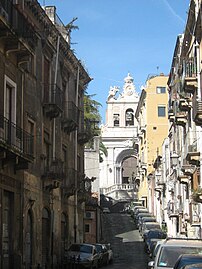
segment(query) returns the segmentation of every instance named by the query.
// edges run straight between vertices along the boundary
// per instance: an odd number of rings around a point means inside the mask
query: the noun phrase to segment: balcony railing
[[[176,125],[179,125],[184,126],[187,122],[187,112],[185,111],[178,111],[175,116],[175,121]]]
[[[187,92],[193,93],[195,90],[197,86],[197,65],[196,58],[192,57],[191,58],[185,59],[183,64],[185,79],[184,91]]]
[[[98,124],[98,121],[90,120],[85,120],[80,129],[78,133],[78,141],[80,144],[84,144],[88,142],[93,136],[98,135],[99,129],[100,128],[96,128],[96,124]],[[98,131],[96,134],[96,130]]]
[[[196,124],[196,125],[201,126],[202,126],[202,100],[197,100],[197,97],[195,93],[193,96],[192,102],[193,110],[192,109],[193,114],[191,115],[193,115],[193,119]]]
[[[75,103],[71,101],[67,101],[65,105],[65,109],[67,112],[64,116],[62,120],[62,127],[65,132],[69,133],[76,130],[79,124],[79,112],[78,108],[75,104]]]
[[[63,195],[67,197],[68,197],[74,194],[76,187],[77,183],[76,182],[77,171],[75,169],[71,168],[67,168],[66,170],[65,168],[65,177],[63,181],[62,186]]]
[[[10,151],[17,155],[30,159],[33,159],[34,139],[34,137],[18,126],[17,125],[6,118],[4,116],[0,115],[0,147]]]
[[[44,110],[47,116],[51,118],[55,118],[59,116],[62,111],[63,99],[63,93],[61,89],[55,84],[44,84],[44,95],[43,102]]]
[[[46,159],[46,161],[43,175],[42,176],[43,179],[54,180],[62,181],[63,180],[65,176],[64,169],[64,163],[59,159]]]

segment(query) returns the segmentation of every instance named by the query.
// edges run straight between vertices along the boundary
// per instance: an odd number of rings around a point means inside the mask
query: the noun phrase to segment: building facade
[[[169,120],[169,133],[163,148],[164,153],[155,168],[155,173],[160,170],[160,176],[161,180],[164,185],[164,191],[160,193],[159,200],[155,199],[156,206],[163,214],[167,224],[168,234],[174,236],[185,236],[197,238],[202,238],[201,210],[202,208],[201,173],[201,160],[202,144],[201,140],[202,112],[201,89],[201,57],[202,53],[201,32],[201,0],[191,0],[190,2],[188,15],[184,33],[178,36],[173,56],[169,79],[168,78],[169,96],[168,118]],[[156,176],[153,177],[155,186],[158,187],[158,181]]]
[[[103,156],[103,161],[100,165],[100,183],[101,193],[116,200],[127,199],[132,199],[137,196],[134,182],[134,178],[136,174],[137,156],[137,152],[136,145],[138,124],[134,115],[136,110],[139,99],[139,97],[135,89],[132,76],[129,74],[124,80],[123,91],[118,94],[119,88],[117,87],[110,87],[110,89],[107,101],[106,120],[106,124],[101,127],[101,139],[107,150],[107,156]]]
[[[90,81],[90,77],[72,51],[66,39],[68,32],[57,16],[55,7],[47,7],[43,9],[37,1],[8,1],[0,0],[0,95],[0,199],[1,207],[0,230],[0,268],[57,268],[64,263],[65,251],[72,242],[83,242],[84,232],[83,218],[85,208],[84,204],[86,192],[84,172],[84,151],[85,133],[83,127],[83,99],[84,91]]]
[[[154,188],[150,180],[153,174],[154,170],[153,166],[157,155],[161,153],[161,148],[164,138],[167,136],[168,132],[167,107],[168,109],[168,96],[167,85],[168,77],[163,74],[155,75],[149,76],[146,82],[146,85],[142,87],[140,98],[136,112],[135,116],[139,124],[138,134],[139,144],[138,171],[137,178],[139,182],[139,191],[138,195],[139,199],[143,200],[145,206],[148,206],[151,212],[156,213],[154,205],[152,202],[155,192]]]

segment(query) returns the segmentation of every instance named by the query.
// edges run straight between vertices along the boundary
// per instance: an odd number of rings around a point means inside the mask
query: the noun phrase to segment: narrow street
[[[143,269],[147,268],[148,259],[149,259],[147,255],[144,251],[144,245],[141,237],[135,227],[134,223],[132,219],[129,214],[116,213],[112,213],[108,214],[103,214],[103,236],[106,241],[107,242],[111,243],[114,255],[114,263],[106,267],[109,269],[117,269],[121,268],[121,269],[125,268],[130,269]]]

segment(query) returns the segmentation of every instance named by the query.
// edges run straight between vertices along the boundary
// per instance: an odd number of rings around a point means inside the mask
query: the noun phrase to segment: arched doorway
[[[29,209],[27,215],[27,223],[26,227],[25,242],[25,262],[26,266],[24,267],[27,269],[31,269],[32,267],[32,262],[33,244],[33,218],[31,209]]]
[[[68,218],[66,214],[62,213],[61,218],[61,260],[64,261],[65,259],[65,249],[67,249],[68,239]]]
[[[137,166],[137,159],[135,157],[131,156],[124,158],[122,162],[122,184],[128,184],[133,183],[134,178],[135,178]]]
[[[42,268],[48,268],[50,260],[49,258],[50,256],[50,249],[51,235],[51,230],[50,232],[51,225],[50,227],[51,220],[49,211],[45,208],[43,208],[42,217]]]

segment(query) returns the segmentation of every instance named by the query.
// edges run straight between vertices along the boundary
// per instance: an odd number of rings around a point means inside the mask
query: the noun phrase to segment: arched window
[[[127,109],[125,115],[125,125],[128,126],[134,126],[134,113],[133,109]]]
[[[51,222],[50,215],[49,211],[45,208],[43,208],[42,217],[42,258],[43,268],[48,268],[49,264],[50,249],[51,237],[50,224]]]

